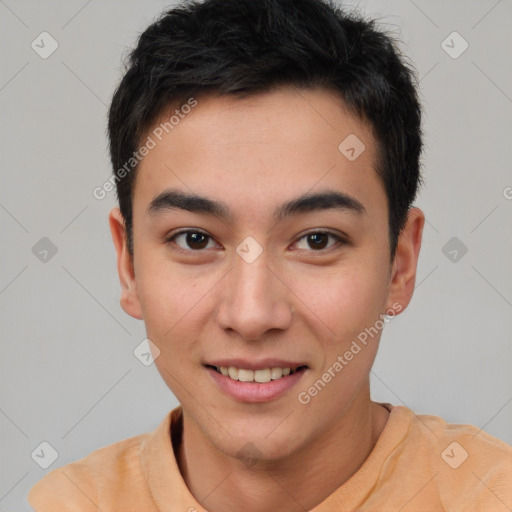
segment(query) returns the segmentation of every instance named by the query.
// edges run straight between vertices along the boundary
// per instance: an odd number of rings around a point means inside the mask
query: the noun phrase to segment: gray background
[[[24,499],[29,488],[47,472],[113,442],[154,429],[176,402],[153,366],[145,367],[132,352],[145,337],[143,323],[126,316],[119,306],[120,290],[107,216],[114,203],[114,194],[99,202],[91,193],[110,176],[105,133],[107,104],[120,77],[121,58],[139,34],[170,2],[157,1],[0,1],[1,74],[0,83],[2,182],[0,193],[1,248],[0,305],[2,343],[0,413],[1,442],[0,511],[30,510]],[[512,230],[512,172],[512,140],[511,1],[358,1],[358,10],[379,17],[382,27],[403,39],[403,49],[418,69],[425,112],[425,185],[416,204],[427,214],[415,295],[408,309],[386,327],[372,378],[374,399],[410,406],[415,412],[440,415],[450,422],[473,424],[512,444]],[[48,59],[41,58],[30,46],[43,30],[49,32],[60,46]],[[58,459],[45,471],[30,455],[45,440],[58,451]],[[457,59],[447,54],[441,43],[456,30],[470,45]],[[40,253],[45,249],[45,236],[57,247],[56,255]],[[459,53],[462,41],[451,38],[446,43]],[[457,237],[456,245],[442,250],[451,237]],[[461,258],[461,243],[469,250]]]

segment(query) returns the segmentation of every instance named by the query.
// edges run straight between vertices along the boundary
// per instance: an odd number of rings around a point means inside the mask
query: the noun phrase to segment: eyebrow
[[[292,215],[300,214],[329,209],[334,209],[356,213],[361,216],[367,213],[366,209],[362,203],[354,197],[338,191],[327,190],[312,194],[305,194],[284,203],[276,208],[273,215],[275,220],[279,221]],[[153,216],[163,212],[180,209],[199,214],[211,215],[226,221],[233,221],[233,215],[229,208],[224,202],[195,194],[191,194],[175,189],[167,189],[153,199],[146,210],[146,214]]]

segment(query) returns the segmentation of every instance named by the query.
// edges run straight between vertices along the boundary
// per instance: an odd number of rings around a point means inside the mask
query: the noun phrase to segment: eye
[[[319,252],[327,248],[328,249],[336,245],[336,243],[343,245],[347,243],[342,237],[336,234],[329,231],[315,231],[305,234],[295,243],[299,244],[303,239],[309,247],[313,249],[313,252]],[[328,246],[329,237],[336,242]],[[299,249],[304,250],[309,250],[308,247],[299,247]]]
[[[213,240],[208,234],[195,230],[183,230],[170,236],[166,241],[169,242],[174,242],[178,246],[180,250],[191,252],[199,252],[204,249],[215,247]],[[212,242],[213,246],[208,246],[208,242]],[[181,240],[181,244],[177,242]]]
[[[177,250],[184,252],[204,252],[204,249],[215,248],[216,245],[212,237],[207,234],[197,230],[189,230],[180,231],[169,236],[166,240],[167,243],[173,242],[178,248]],[[329,231],[312,231],[301,236],[295,244],[298,245],[302,242],[304,247],[298,247],[299,250],[305,250],[311,252],[321,252],[336,245],[346,245],[348,242],[338,235]],[[329,238],[334,241],[329,246]]]

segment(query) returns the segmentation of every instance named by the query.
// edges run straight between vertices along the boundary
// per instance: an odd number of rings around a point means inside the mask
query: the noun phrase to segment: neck
[[[284,460],[262,462],[252,467],[246,467],[238,460],[215,450],[198,429],[184,414],[183,423],[183,439],[178,454],[178,462],[183,478],[194,497],[211,512],[222,512],[228,510],[244,510],[248,512],[260,512],[277,509],[283,512],[294,512],[299,508],[310,510],[320,503],[356,473],[372,451],[386,424],[389,414],[388,410],[370,400],[369,389],[365,389],[353,402],[343,416],[319,439],[313,441],[299,451],[292,454]]]

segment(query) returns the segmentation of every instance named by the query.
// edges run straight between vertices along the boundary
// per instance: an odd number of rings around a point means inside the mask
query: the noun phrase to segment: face
[[[405,232],[394,262],[390,262],[388,231],[388,207],[383,185],[375,171],[376,145],[370,128],[348,113],[336,95],[329,91],[285,88],[243,99],[210,96],[198,98],[194,109],[160,140],[139,165],[133,196],[133,262],[126,251],[121,214],[114,208],[110,222],[118,253],[118,267],[123,288],[121,305],[128,314],[144,320],[148,337],[161,351],[154,364],[183,407],[186,416],[212,445],[225,454],[234,455],[249,442],[256,446],[260,456],[269,459],[283,457],[318,439],[341,420],[356,399],[367,392],[369,371],[374,360],[386,313],[394,316],[406,307],[412,293],[422,222]],[[349,148],[338,145],[351,135]]]

